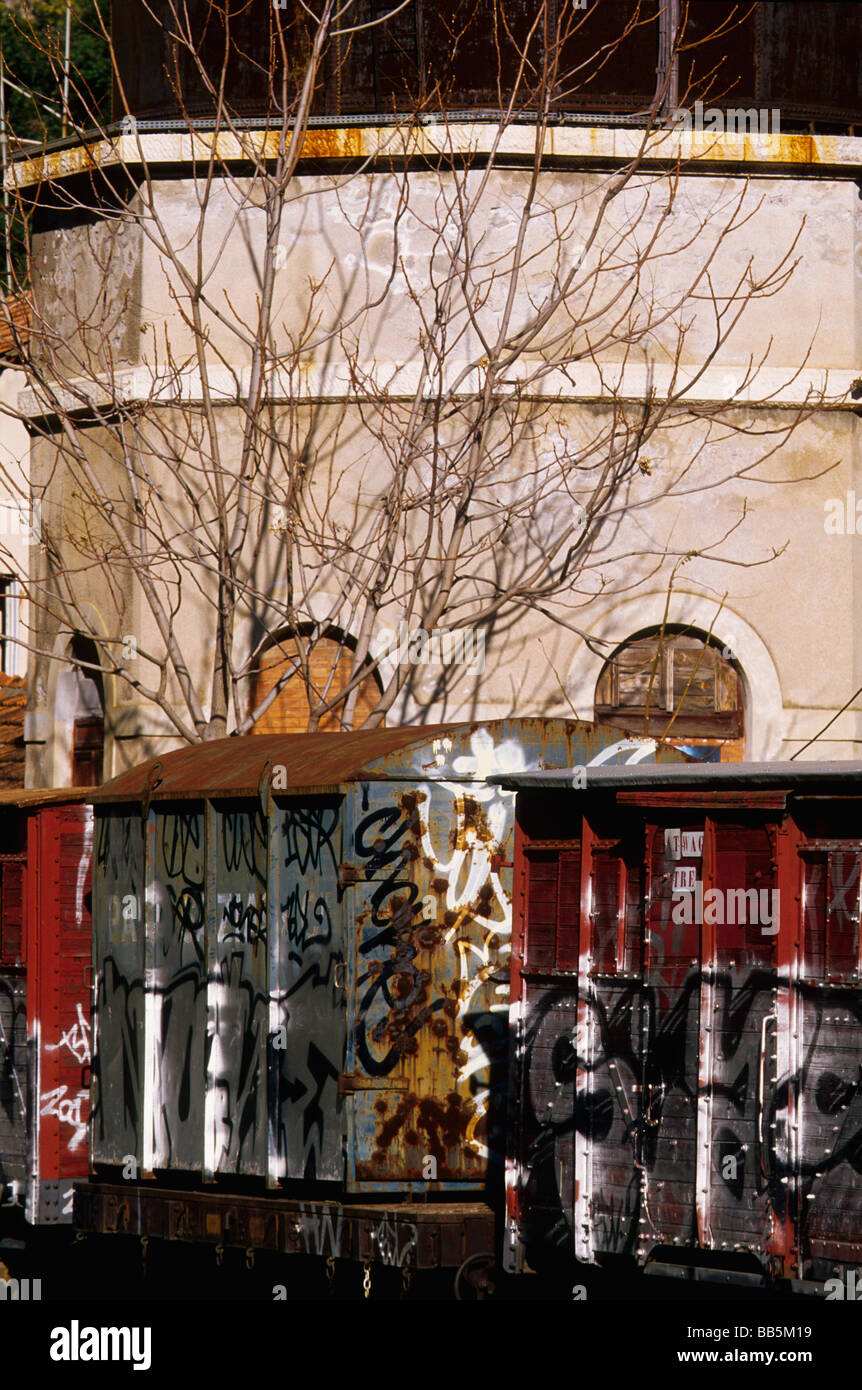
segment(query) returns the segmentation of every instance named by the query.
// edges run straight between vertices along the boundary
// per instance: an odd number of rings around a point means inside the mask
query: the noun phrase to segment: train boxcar
[[[85,790],[64,789],[47,791],[13,791],[0,794],[0,1120],[0,1206],[23,1208],[31,1225],[69,1224],[72,1220],[74,1187],[88,1176],[88,1136],[90,1078],[91,930],[90,900],[93,811],[84,801]]]
[[[583,789],[573,789],[567,773],[533,771],[493,780],[517,793],[514,909],[511,978],[515,1057],[508,1161],[506,1267],[513,1271],[557,1259],[610,1264],[617,1256],[664,1273],[745,1281],[785,1279],[802,1288],[859,1267],[862,1251],[862,990],[860,983],[860,866],[862,862],[862,765],[788,763],[590,769]]]
[[[77,1221],[86,1230],[424,1266],[457,1265],[474,1251],[494,1247],[493,1168],[502,1161],[508,1054],[508,965],[514,798],[486,781],[495,772],[652,757],[654,745],[634,744],[611,729],[554,720],[506,720],[488,724],[230,739],[168,754],[111,782],[95,794],[94,945],[95,986],[92,1139],[93,1178],[76,1199]]]

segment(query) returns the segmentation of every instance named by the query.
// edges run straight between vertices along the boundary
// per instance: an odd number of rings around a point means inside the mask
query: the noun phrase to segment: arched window
[[[741,759],[744,735],[744,710],[742,684],[737,670],[718,645],[687,628],[641,634],[620,647],[604,666],[596,687],[595,719],[613,725],[635,736],[659,737],[666,734],[676,742],[686,741],[694,749],[721,749],[721,761]]]
[[[264,651],[251,682],[249,713],[254,712],[288,667],[297,667],[272,703],[254,725],[253,731],[258,734],[303,732],[307,729],[311,707],[304,677],[299,664],[299,648],[295,638],[286,638]],[[327,701],[344,690],[349,683],[354,653],[338,633],[331,633],[314,640],[309,649],[309,638],[305,638],[313,705],[326,694]],[[359,728],[380,700],[381,688],[375,675],[371,672],[359,685],[352,725]],[[342,729],[343,705],[323,715],[318,726],[320,732],[336,732]]]
[[[74,640],[70,653],[72,661],[84,663],[59,677],[65,686],[64,699],[72,727],[71,734],[71,785],[77,787],[99,786],[103,779],[104,741],[105,734],[103,681],[99,671],[86,668],[100,665],[97,648],[91,640],[80,637]]]

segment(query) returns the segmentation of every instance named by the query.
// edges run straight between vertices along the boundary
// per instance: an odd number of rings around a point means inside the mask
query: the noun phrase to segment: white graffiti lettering
[[[61,1123],[72,1126],[75,1131],[68,1143],[69,1150],[75,1150],[86,1137],[88,1118],[88,1108],[89,1093],[86,1089],[78,1091],[75,1096],[67,1096],[68,1087],[64,1085],[42,1095],[40,1101],[40,1113],[41,1117],[56,1116]]]
[[[55,1051],[65,1046],[80,1065],[91,1062],[91,1047],[90,1043],[91,1025],[85,1016],[79,1002],[76,1006],[77,1014],[77,1022],[62,1035],[58,1043],[45,1045],[45,1051]]]

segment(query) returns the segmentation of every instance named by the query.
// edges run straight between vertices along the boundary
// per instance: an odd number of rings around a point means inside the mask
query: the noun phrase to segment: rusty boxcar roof
[[[0,790],[0,810],[7,808],[19,808],[23,809],[70,803],[80,803],[88,799],[92,792],[92,788],[82,787],[60,787],[58,788],[16,788]]]
[[[713,763],[600,765],[586,769],[585,785],[575,788],[579,791],[650,788],[708,791],[735,788],[782,787],[847,786],[857,782],[862,796],[862,763],[855,761],[822,761],[802,763],[777,761],[721,764]],[[576,769],[543,770],[491,775],[487,781],[509,790],[571,790]]]
[[[474,770],[454,769],[452,759],[467,753],[470,736],[490,734],[519,748],[531,745],[534,760],[544,761],[546,744],[554,745],[554,762],[559,763],[560,747],[570,746],[573,756],[591,757],[606,747],[619,730],[585,721],[520,717],[435,725],[374,729],[343,733],[249,735],[196,744],[149,759],[90,792],[88,799],[95,804],[258,795],[263,777],[276,766],[284,769],[273,791],[286,793],[336,791],[359,779],[398,780],[403,777],[446,780],[457,774],[458,781],[485,781],[492,768],[476,757]],[[432,751],[436,742],[449,740],[450,756]],[[661,750],[661,756],[682,759],[684,755],[673,750]],[[631,747],[631,740],[619,740]]]
[[[338,733],[247,735],[191,745],[151,759],[114,778],[89,795],[94,804],[152,799],[162,800],[222,796],[256,795],[268,766],[284,766],[284,791],[334,789],[357,778],[370,763],[396,750],[451,734],[458,724],[377,729]]]

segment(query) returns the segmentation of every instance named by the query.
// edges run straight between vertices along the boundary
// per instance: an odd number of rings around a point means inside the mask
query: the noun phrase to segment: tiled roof
[[[27,703],[27,697],[24,678],[8,676],[0,671],[0,790],[24,787],[25,771],[24,719]]]
[[[29,300],[25,294],[4,296],[0,301],[0,358],[13,358],[19,355],[22,346],[26,343],[29,336],[31,323],[31,308]]]

